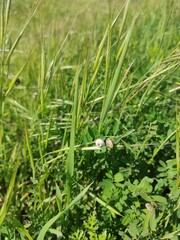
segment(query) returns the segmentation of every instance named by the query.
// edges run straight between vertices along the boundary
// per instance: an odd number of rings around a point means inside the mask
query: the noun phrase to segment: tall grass
[[[79,88],[79,78],[80,70],[78,66],[76,73],[74,81],[75,89],[74,94],[74,98],[72,114],[72,120],[70,136],[70,145],[68,154],[67,158],[66,167],[66,175],[67,181],[66,179],[67,197],[67,204],[69,204],[71,200],[72,191],[72,187],[74,171],[74,158],[75,144],[76,128],[77,124],[77,120],[79,116],[76,114],[78,113],[77,111],[79,104],[78,100]]]
[[[20,158],[19,153],[16,153],[20,150],[18,148],[18,144],[17,142],[13,150],[11,157],[10,162],[13,166],[13,170],[11,178],[9,184],[9,188],[8,186],[7,192],[0,210],[0,226],[2,225],[8,211],[8,209],[11,203],[11,199],[13,195],[15,186],[15,182],[19,165],[20,163]]]
[[[54,0],[51,4],[45,1],[31,1],[27,2],[2,0],[1,5],[0,68],[0,100],[1,104],[0,133],[0,183],[1,187],[0,200],[0,236],[11,239],[45,239],[62,237],[73,239],[146,239],[178,239],[179,179],[180,170],[179,147],[179,109],[178,88],[180,60],[177,25],[178,14],[176,10],[177,3],[172,0],[172,5],[167,1],[115,1],[99,2],[94,0],[86,1],[63,2]],[[94,145],[97,138],[111,139],[114,145],[112,149],[105,146],[101,148]],[[19,12],[20,7],[27,10],[30,4],[32,10]],[[24,15],[28,16],[23,24]]]
[[[137,18],[134,18],[131,26],[128,33],[127,34],[125,39],[123,43],[122,42],[121,50],[122,52],[118,61],[119,61],[117,67],[115,71],[114,76],[111,83],[110,84],[107,92],[107,96],[103,99],[105,99],[103,105],[101,112],[100,126],[100,130],[104,121],[108,111],[109,111],[111,104],[112,106],[113,100],[114,100],[116,96],[115,93],[117,88],[120,89],[121,84],[122,86],[122,81],[118,82],[120,75],[120,73],[125,55],[127,51],[129,42],[131,37],[132,31],[135,23],[135,19]],[[119,56],[119,53],[118,54]]]

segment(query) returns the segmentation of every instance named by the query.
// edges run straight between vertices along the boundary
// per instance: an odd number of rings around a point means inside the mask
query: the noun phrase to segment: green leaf
[[[29,240],[33,240],[33,239],[30,235],[28,231],[17,219],[13,219],[12,222],[14,226],[18,231],[19,233],[23,233]]]
[[[146,192],[143,192],[143,190],[139,192],[139,194],[144,200],[148,202],[152,202],[152,198],[149,196],[148,196]]]
[[[74,158],[75,142],[75,138],[77,123],[78,116],[77,115],[78,103],[78,99],[79,81],[80,67],[77,67],[77,69],[74,81],[75,83],[74,99],[74,103],[72,113],[71,134],[70,132],[70,145],[68,155],[66,162],[66,184],[67,200],[67,204],[69,204],[71,200],[71,196],[72,184],[74,172]]]
[[[118,173],[114,175],[114,181],[117,183],[122,182],[124,179],[123,175],[119,172]]]
[[[89,189],[92,184],[92,183],[84,189],[78,196],[74,198],[66,208],[67,209],[65,209],[61,212],[56,215],[52,218],[44,225],[39,234],[37,240],[44,240],[45,235],[51,226],[64,214],[76,204],[77,204],[77,203],[86,193]]]
[[[41,0],[38,0],[33,9],[32,10],[32,11],[23,28],[19,34],[17,38],[10,49],[7,56],[6,60],[6,64],[7,64],[13,53],[22,37],[24,33],[32,19],[36,12],[41,2]]]
[[[56,199],[59,211],[60,213],[62,210],[62,195],[58,185],[56,183]]]
[[[103,105],[101,113],[100,122],[100,130],[103,124],[107,114],[116,96],[115,95],[115,91],[118,85],[118,89],[122,83],[122,81],[119,81],[120,74],[122,69],[122,64],[123,66],[125,56],[127,52],[129,43],[131,38],[131,36],[134,26],[136,18],[137,17],[135,17],[132,22],[131,26],[127,34],[122,47],[122,51],[121,55],[119,59],[118,65],[115,71],[112,81],[109,86],[107,93],[107,95],[104,99]]]
[[[164,197],[156,195],[155,195],[151,196],[151,197],[153,201],[165,204],[167,204],[167,199]]]
[[[128,229],[128,231],[133,238],[133,239],[137,239],[137,236],[139,236],[139,232],[137,227],[135,223],[132,224],[131,223]]]
[[[115,136],[118,132],[119,128],[119,122],[116,121],[113,127],[113,133]]]
[[[89,195],[93,197],[99,204],[100,202],[100,206],[101,205],[109,210],[113,216],[115,215],[124,216],[122,214],[118,212],[115,208],[112,207],[101,199],[93,194],[94,193],[89,193]]]
[[[17,173],[19,166],[20,160],[19,156],[17,156],[18,143],[17,142],[14,148],[11,156],[12,162],[14,165],[13,173],[12,174],[9,185],[5,198],[0,210],[0,226],[2,225],[7,213],[10,203],[12,197],[15,184],[15,180],[16,180]]]

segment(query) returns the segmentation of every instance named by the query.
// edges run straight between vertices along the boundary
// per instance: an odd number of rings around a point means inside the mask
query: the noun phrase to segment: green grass
[[[80,239],[100,240],[111,239],[168,239],[177,240],[180,233],[180,201],[180,161],[179,150],[180,128],[179,93],[180,59],[179,42],[180,36],[179,27],[180,9],[178,1],[159,0],[139,1],[128,0],[124,1],[113,0],[105,1],[85,0],[65,1],[21,1],[1,0],[0,57],[0,239]],[[112,139],[115,146],[111,149],[105,145],[100,148],[95,145],[95,139]]]

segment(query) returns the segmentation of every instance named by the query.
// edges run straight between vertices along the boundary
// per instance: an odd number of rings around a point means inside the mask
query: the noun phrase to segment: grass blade
[[[38,8],[40,3],[41,3],[41,0],[38,0],[34,8],[31,13],[29,18],[25,24],[19,35],[16,39],[9,52],[6,59],[5,63],[6,65],[9,61],[15,49],[22,37],[24,33],[32,19],[36,12],[37,8]]]
[[[17,155],[18,144],[17,142],[13,150],[11,158],[12,158],[12,161],[14,165],[14,168],[9,185],[4,202],[2,205],[1,209],[0,210],[0,226],[1,226],[4,220],[7,213],[8,209],[12,196],[15,183],[17,172],[19,165],[20,160],[19,157],[16,159]]]
[[[66,183],[67,201],[67,203],[68,205],[71,200],[71,196],[72,182],[74,171],[74,156],[75,142],[76,124],[77,118],[78,100],[78,94],[79,82],[79,78],[80,68],[78,67],[75,77],[75,85],[74,102],[72,116],[71,132],[70,137],[70,146],[68,154],[68,156],[66,164],[66,178],[67,176]]]
[[[89,193],[89,195],[95,199],[99,204],[100,202],[100,206],[101,205],[109,210],[111,213],[111,214],[115,215],[114,214],[121,216],[124,216],[115,209],[99,198],[94,195],[93,193]]]
[[[30,162],[32,170],[33,180],[35,180],[35,166],[33,157],[31,147],[31,143],[30,145],[28,130],[26,124],[25,126],[25,132],[26,142],[27,146],[30,159]]]
[[[152,163],[152,162],[154,158],[165,144],[174,134],[176,134],[177,131],[179,131],[180,127],[178,128],[171,133],[160,145],[154,152],[152,157],[151,158],[148,162],[149,164]]]
[[[16,82],[18,78],[22,72],[24,68],[27,64],[30,58],[30,55],[27,60],[25,62],[21,68],[15,76],[11,81],[7,90],[5,94],[5,96],[7,96],[13,87]]]
[[[1,44],[4,45],[5,41],[4,41],[6,37],[7,26],[8,24],[10,12],[11,4],[11,0],[6,1],[4,0],[2,1],[1,12]]]
[[[1,4],[1,43],[3,46],[5,31],[5,0],[3,0]]]
[[[28,231],[17,219],[13,219],[12,221],[14,226],[18,231],[19,233],[23,233],[29,240],[33,240],[33,239],[30,235]]]
[[[95,80],[100,67],[104,56],[103,51],[104,46],[108,36],[111,32],[111,31],[113,27],[117,21],[120,15],[121,11],[119,11],[113,22],[112,21],[111,25],[109,24],[99,45],[96,57],[94,63],[93,70],[94,72],[91,78],[87,87],[84,99],[84,102],[86,102],[87,98],[88,98],[90,90]],[[111,48],[110,47],[109,45],[111,41],[110,40],[110,36],[109,35],[108,41],[108,48]],[[108,55],[106,61],[107,59],[107,64],[109,64],[110,56],[111,55]],[[109,49],[109,53],[107,54],[110,54],[110,49]],[[106,82],[105,86],[107,84]],[[107,71],[106,74],[107,76]],[[106,86],[105,87],[106,89]]]
[[[126,38],[124,41],[122,53],[120,57],[119,62],[114,75],[112,82],[109,87],[107,94],[107,96],[105,97],[101,113],[100,124],[100,130],[104,121],[108,111],[109,111],[110,107],[112,104],[114,98],[115,98],[114,94],[117,87],[120,74],[121,70],[128,47],[131,36],[133,29],[135,23],[136,17],[134,18],[129,31],[127,34]],[[120,83],[121,85],[121,82]]]
[[[74,198],[66,208],[66,209],[59,213],[51,219],[44,225],[39,234],[37,240],[44,240],[45,235],[49,229],[52,225],[53,224],[64,214],[78,202],[86,193],[89,189],[92,184],[92,183],[85,188],[84,189],[79,195]]]
[[[56,201],[58,206],[59,212],[62,212],[63,211],[62,202],[62,195],[59,187],[56,182]]]
[[[119,39],[121,39],[122,35],[125,25],[126,20],[129,7],[129,2],[131,1],[128,0],[125,6],[123,17],[119,32]],[[118,60],[120,56],[122,48],[120,48],[118,54],[117,53],[117,58],[116,59]]]
[[[97,67],[99,62],[99,58],[100,59],[102,55],[102,51],[108,35],[108,32],[109,28],[112,29],[114,25],[117,21],[120,15],[121,11],[119,11],[119,12],[112,23],[110,27],[108,26],[103,37],[99,46],[96,58],[94,64],[93,71],[94,69],[94,72]]]
[[[179,177],[180,177],[180,113],[178,111],[178,106],[176,106],[176,154],[177,170],[177,179],[179,179],[179,180],[179,182],[176,184],[180,185],[180,181]]]

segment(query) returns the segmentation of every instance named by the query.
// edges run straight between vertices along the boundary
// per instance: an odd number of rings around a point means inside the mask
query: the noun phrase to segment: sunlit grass
[[[180,63],[178,18],[179,20],[178,1],[161,0],[141,1],[85,1],[81,0],[69,1],[21,1],[1,0],[0,57],[0,205],[0,239],[50,239],[54,238],[67,239],[178,239],[179,231],[179,172],[180,168],[179,149],[179,71]],[[110,138],[114,146],[110,148],[105,145],[101,147],[95,146],[95,140],[101,138],[105,141]]]

